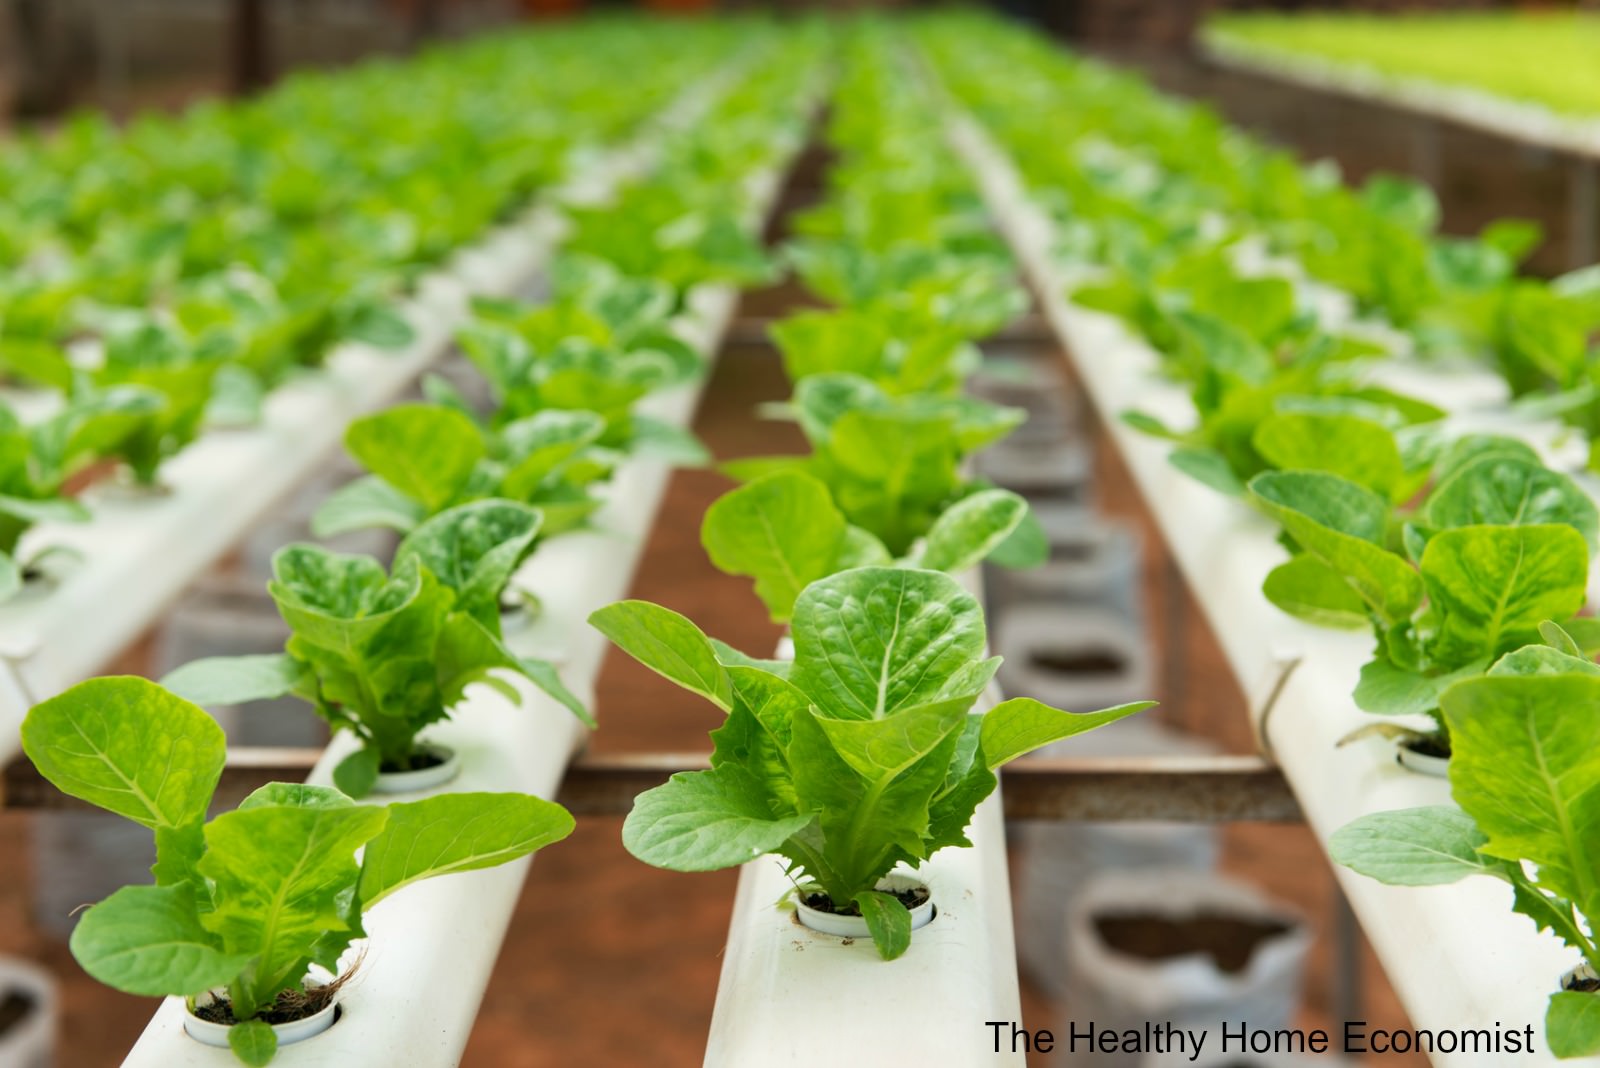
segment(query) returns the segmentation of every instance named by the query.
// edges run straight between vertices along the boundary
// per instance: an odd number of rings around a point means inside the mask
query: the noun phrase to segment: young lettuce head
[[[886,547],[873,534],[850,523],[834,503],[825,484],[802,470],[785,470],[762,476],[721,496],[707,511],[702,527],[702,541],[713,563],[726,573],[750,576],[774,621],[787,621],[802,590],[810,583],[847,568],[895,563]],[[900,562],[904,566],[956,573],[994,556],[1002,557],[1001,548],[1013,542],[1025,551],[1032,540],[1032,519],[1025,499],[1004,489],[977,489],[949,505]]]
[[[943,847],[971,845],[964,833],[977,805],[996,787],[995,769],[1026,752],[1139,712],[1149,701],[1083,714],[1065,713],[1028,699],[1005,700],[983,713],[973,711],[1000,661],[985,657],[985,630],[980,604],[946,574],[909,568],[865,567],[841,572],[808,585],[793,604],[794,662],[756,661],[708,638],[683,616],[648,602],[626,601],[600,609],[590,622],[637,660],[723,709],[728,718],[715,733],[711,770],[676,774],[667,784],[640,795],[623,828],[624,845],[646,863],[683,872],[729,868],[773,852],[787,860],[791,874],[823,890],[837,907],[860,909],[882,957],[892,960],[910,945],[910,915],[900,901],[875,887],[896,864],[916,865]]]
[[[109,677],[86,681],[30,710],[22,729],[24,750],[43,775],[63,792],[148,827],[155,837],[154,884],[126,886],[84,912],[70,939],[73,955],[91,976],[128,994],[190,998],[224,989],[233,1019],[228,1038],[233,1051],[247,1065],[266,1065],[276,1053],[277,1036],[261,1017],[276,1007],[317,998],[307,981],[314,968],[333,976],[354,939],[364,936],[362,916],[380,901],[414,882],[437,875],[493,867],[568,836],[574,820],[561,806],[524,794],[459,793],[384,807],[359,805],[334,788],[273,782],[254,792],[234,811],[205,819],[225,761],[225,738],[216,721],[202,710],[143,678]]]
[[[1591,967],[1600,970],[1600,853],[1594,846],[1600,827],[1600,670],[1559,627],[1545,627],[1552,644],[1529,646],[1503,657],[1486,675],[1454,683],[1439,701],[1452,736],[1451,791],[1457,805],[1372,813],[1338,830],[1328,842],[1332,859],[1387,884],[1413,886],[1445,884],[1476,874],[1497,878],[1512,885],[1511,907],[1566,943]],[[1551,1051],[1562,1058],[1600,1055],[1600,994],[1565,989],[1550,996],[1545,1035]]]
[[[539,531],[539,512],[515,502],[491,499],[455,507],[421,524],[400,544],[391,573],[371,557],[334,553],[313,545],[288,545],[273,556],[274,578],[268,588],[293,633],[282,655],[208,658],[185,665],[163,681],[177,693],[203,704],[232,704],[292,694],[306,698],[335,729],[351,731],[363,745],[335,769],[334,780],[348,794],[359,798],[371,790],[380,771],[408,769],[424,727],[445,717],[471,682],[489,683],[515,700],[518,691],[493,673],[501,670],[521,675],[587,721],[587,714],[547,662],[515,656],[501,641],[498,598]]]

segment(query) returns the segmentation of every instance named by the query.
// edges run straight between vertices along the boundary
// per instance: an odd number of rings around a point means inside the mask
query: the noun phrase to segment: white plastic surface
[[[893,962],[882,961],[869,938],[848,940],[803,928],[791,908],[776,904],[791,887],[779,859],[765,856],[742,867],[705,1060],[707,1068],[761,1068],[780,1065],[936,1065],[946,1068],[968,1065],[1024,1064],[1022,1055],[995,1054],[986,1020],[1021,1021],[999,790],[978,808],[970,833],[974,849],[942,849],[915,872],[931,889],[938,915],[914,935],[908,952]]]
[[[1014,170],[974,124],[959,118],[952,123],[953,140],[980,177],[987,201],[1043,301],[1044,310],[1067,350],[1233,669],[1271,754],[1283,769],[1319,841],[1363,813],[1450,802],[1449,783],[1401,769],[1387,744],[1374,739],[1338,749],[1338,739],[1373,720],[1349,698],[1371,650],[1371,634],[1318,628],[1282,614],[1260,594],[1262,580],[1285,556],[1270,521],[1184,475],[1167,462],[1168,445],[1126,427],[1117,416],[1132,407],[1161,413],[1193,413],[1181,389],[1156,375],[1158,356],[1116,319],[1071,306],[1049,254],[1052,227],[1027,200]],[[1576,955],[1511,911],[1510,888],[1491,879],[1470,879],[1446,887],[1392,888],[1337,866],[1333,869],[1416,1027],[1533,1026],[1542,1051],[1545,1002]],[[1540,1052],[1530,1055],[1434,1055],[1437,1068],[1501,1068],[1578,1063]],[[1446,375],[1429,379],[1427,398],[1450,410],[1471,408],[1458,394],[1481,395],[1481,384],[1468,375],[1459,384]]]
[[[1519,143],[1549,148],[1600,160],[1600,116],[1590,119],[1562,114],[1536,103],[1520,101],[1472,87],[1386,73],[1363,64],[1329,59],[1305,52],[1238,40],[1221,33],[1208,33],[1201,39],[1205,54],[1217,64],[1325,91],[1330,91],[1443,119]]]

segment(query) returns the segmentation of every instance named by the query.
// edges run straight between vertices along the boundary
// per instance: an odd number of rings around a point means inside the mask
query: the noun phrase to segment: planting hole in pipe
[[[280,1047],[313,1038],[332,1028],[343,1015],[336,995],[341,984],[335,983],[302,991],[284,991],[272,1008],[255,1018],[270,1025]],[[229,1048],[228,1032],[237,1023],[224,993],[208,992],[197,999],[184,1015],[183,1030],[191,1038],[205,1045],[220,1048]]]
[[[407,768],[381,768],[372,792],[386,794],[406,793],[433,788],[452,781],[461,771],[461,758],[453,748],[434,743],[421,743],[412,755]]]
[[[0,956],[0,1066],[10,1068],[61,1063],[56,1057],[56,1035],[59,1028],[59,1007],[54,982],[48,974],[21,961]]]
[[[1591,966],[1587,964],[1581,964],[1565,974],[1562,979],[1562,990],[1570,992],[1595,994],[1600,996],[1600,974]]]
[[[798,922],[812,931],[848,938],[870,938],[866,919],[852,905],[840,911],[828,895],[816,889],[801,888],[796,895],[796,917]],[[895,896],[911,915],[911,930],[915,931],[928,924],[938,915],[930,889],[923,883],[907,876],[889,875],[877,883],[877,891]]]
[[[1396,760],[1402,767],[1417,773],[1439,778],[1449,778],[1450,753],[1431,736],[1417,735],[1407,737],[1399,741],[1396,747]]]

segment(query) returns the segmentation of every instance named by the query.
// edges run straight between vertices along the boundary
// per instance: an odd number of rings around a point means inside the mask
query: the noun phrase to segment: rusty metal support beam
[[[1279,769],[1257,756],[1030,759],[1008,765],[1002,773],[1006,813],[1009,819],[1101,821],[1158,821],[1217,823],[1245,821],[1300,822],[1303,818],[1299,805]]]
[[[1206,823],[1242,821],[1296,822],[1301,819],[1298,805],[1278,770],[1258,757],[1213,756],[1209,757],[1032,759],[1008,766],[1003,773],[1006,814],[1009,819],[1108,821],[1164,821]],[[578,816],[625,815],[637,793],[662,784],[675,772],[701,770],[709,767],[705,754],[649,754],[584,754],[568,770],[557,799]],[[217,798],[228,807],[268,781],[302,781],[321,753],[316,749],[231,748]],[[32,810],[84,809],[88,807],[56,791],[25,759],[17,759],[4,769],[0,800],[5,808]]]
[[[272,781],[301,782],[323,752],[316,748],[270,747],[242,747],[228,749],[227,760],[216,794],[215,807],[225,810],[234,807],[255,789]],[[18,756],[0,770],[0,810],[61,810],[98,811],[94,807],[63,794],[42,777],[26,757]]]
[[[1048,346],[1053,351],[1059,350],[1060,342],[1043,319],[1031,313],[999,332],[984,339],[981,343],[986,347],[1023,347]],[[741,345],[771,345],[769,328],[780,319],[750,315],[737,318],[727,330],[727,343]]]
[[[568,769],[556,799],[576,815],[605,816],[627,814],[637,794],[665,783],[673,773],[704,770],[710,767],[707,754],[646,754],[582,754]]]

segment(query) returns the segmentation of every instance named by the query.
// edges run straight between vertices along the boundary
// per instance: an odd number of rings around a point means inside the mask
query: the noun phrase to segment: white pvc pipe
[[[1371,635],[1320,628],[1284,615],[1260,594],[1263,579],[1285,556],[1272,522],[1182,474],[1166,460],[1170,445],[1134,431],[1116,416],[1128,408],[1193,414],[1183,391],[1159,375],[1159,357],[1117,319],[1071,306],[1050,255],[1051,223],[1027,199],[1015,170],[974,124],[960,118],[953,123],[952,139],[979,176],[986,199],[1043,301],[1047,316],[1058,333],[1245,692],[1250,714],[1287,779],[1319,841],[1358,816],[1383,810],[1450,803],[1448,783],[1402,770],[1386,744],[1375,740],[1338,748],[1337,740],[1374,719],[1356,708],[1350,696],[1371,653]],[[1576,957],[1512,910],[1510,888],[1489,878],[1427,888],[1390,887],[1335,865],[1335,873],[1416,1027],[1532,1026],[1541,1051],[1546,1000]],[[1466,408],[1483,395],[1482,382],[1470,376],[1430,378],[1426,398],[1449,409]],[[1438,1068],[1571,1064],[1543,1052],[1527,1055],[1434,1054]],[[1542,430],[1505,419],[1503,429]]]
[[[947,1068],[965,1065],[1024,1064],[1023,1056],[1011,1053],[1009,1024],[1021,1022],[1001,800],[998,790],[979,807],[969,831],[973,849],[942,849],[915,871],[932,891],[938,915],[914,934],[908,951],[895,961],[882,961],[870,938],[847,940],[801,927],[791,907],[777,904],[791,886],[778,857],[764,857],[741,867],[705,1059],[707,1068],[760,1068],[783,1065],[936,1065]],[[1003,1056],[993,1050],[987,1021],[1007,1021]]]

